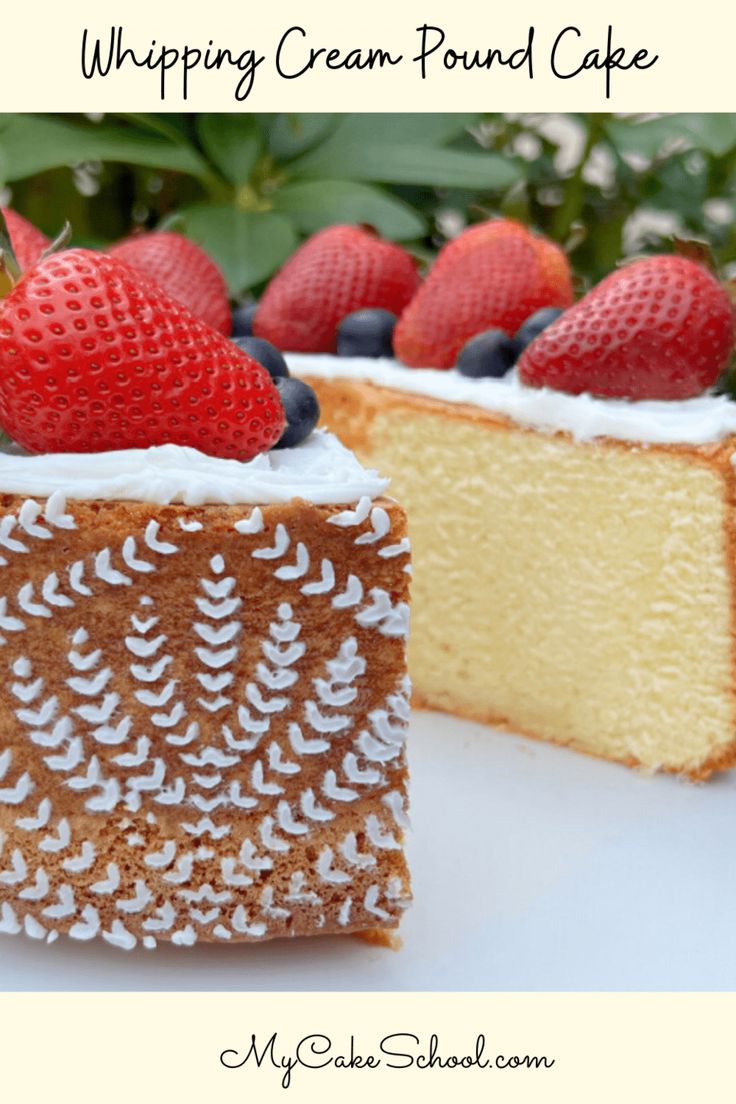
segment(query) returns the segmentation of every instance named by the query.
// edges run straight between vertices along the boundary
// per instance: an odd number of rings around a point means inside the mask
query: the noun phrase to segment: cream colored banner
[[[732,110],[736,104],[733,76],[734,6],[710,0],[682,9],[670,2],[625,0],[606,5],[577,0],[552,5],[548,0],[527,0],[525,4],[429,3],[424,0],[375,0],[349,5],[340,0],[284,0],[270,4],[221,2],[187,5],[178,0],[129,0],[117,6],[89,0],[64,4],[40,0],[15,6],[3,26],[3,63],[0,67],[0,110],[118,111],[163,110],[493,110]]]
[[[736,998],[729,995],[611,995],[207,994],[7,994],[0,998],[2,1088],[3,1100],[119,1104],[174,1100],[181,1104],[289,1101],[394,1101],[410,1093],[422,1101],[567,1102],[658,1101],[718,1104],[733,1100],[732,1039]]]

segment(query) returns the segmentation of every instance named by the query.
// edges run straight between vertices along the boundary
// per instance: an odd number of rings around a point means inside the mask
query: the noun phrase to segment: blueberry
[[[258,307],[258,303],[254,301],[241,304],[235,307],[232,312],[232,326],[231,337],[241,337],[253,335],[253,320]]]
[[[274,379],[289,376],[289,370],[281,353],[269,342],[265,339],[253,336],[244,336],[233,339],[234,343],[252,358],[265,367]]]
[[[394,314],[384,309],[363,309],[348,314],[340,323],[337,330],[337,356],[388,357],[393,356],[392,338],[397,319]]]
[[[457,358],[457,369],[461,374],[471,377],[503,377],[514,364],[520,352],[515,341],[507,336],[505,332],[499,329],[490,329],[470,339],[462,348]]]
[[[537,310],[525,320],[517,332],[514,339],[520,352],[545,329],[559,318],[563,313],[562,308],[552,307],[546,307]]]
[[[287,425],[281,437],[274,448],[285,448],[297,445],[307,438],[317,424],[320,414],[320,407],[314,390],[303,381],[292,377],[279,377],[275,381],[284,409]]]

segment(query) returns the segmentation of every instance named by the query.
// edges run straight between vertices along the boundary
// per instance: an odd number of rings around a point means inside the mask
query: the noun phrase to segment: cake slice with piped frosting
[[[411,898],[403,845],[406,816],[405,737],[410,703],[404,652],[408,623],[408,544],[403,510],[382,494],[387,483],[322,431],[298,448],[270,453],[243,465],[174,446],[96,455],[0,456],[0,661],[3,665],[0,764],[0,903],[2,929],[52,941],[61,932],[83,941],[97,936],[123,949],[165,940],[184,945],[323,933],[391,931]]]
[[[53,942],[60,933],[82,941],[98,937],[117,947],[244,941],[320,933],[367,932],[375,939],[395,928],[411,896],[403,843],[406,815],[405,737],[410,704],[405,655],[408,615],[409,550],[403,509],[384,495],[388,480],[364,466],[330,434],[313,430],[320,412],[313,391],[283,370],[271,372],[133,266],[91,250],[67,250],[32,260],[22,273],[0,217],[0,425],[12,442],[0,458],[0,928]]]

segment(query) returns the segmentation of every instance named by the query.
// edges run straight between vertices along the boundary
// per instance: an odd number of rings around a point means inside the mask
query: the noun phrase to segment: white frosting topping
[[[0,492],[49,498],[56,491],[71,499],[127,500],[158,504],[177,503],[193,506],[205,504],[267,504],[285,502],[297,496],[318,505],[345,504],[378,497],[389,483],[375,471],[363,468],[352,452],[345,448],[334,435],[318,429],[298,447],[263,453],[247,463],[208,456],[193,448],[169,444],[156,447],[96,453],[51,454],[30,456],[0,452]]]
[[[455,370],[420,369],[408,368],[391,359],[344,358],[323,354],[290,354],[285,358],[295,375],[368,381],[378,385],[458,404],[468,404],[509,417],[520,424],[549,432],[565,430],[578,440],[606,437],[652,444],[703,444],[716,442],[736,432],[736,403],[725,396],[708,393],[695,398],[673,401],[635,401],[595,398],[589,394],[573,395],[547,388],[536,389],[522,385],[514,371],[501,379],[475,379],[463,376]]]

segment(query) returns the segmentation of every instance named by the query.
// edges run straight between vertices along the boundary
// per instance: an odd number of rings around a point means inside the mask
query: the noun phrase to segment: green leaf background
[[[234,299],[257,294],[304,237],[334,222],[370,223],[386,238],[402,242],[429,264],[443,242],[469,223],[497,214],[518,218],[561,241],[574,242],[573,262],[582,288],[598,280],[628,253],[667,249],[669,232],[709,238],[719,261],[732,276],[736,269],[736,115],[716,112],[666,115],[569,114],[565,115],[441,114],[128,114],[97,116],[0,114],[0,196],[51,235],[69,218],[78,244],[102,246],[140,227],[174,226],[204,246],[221,264]]]

